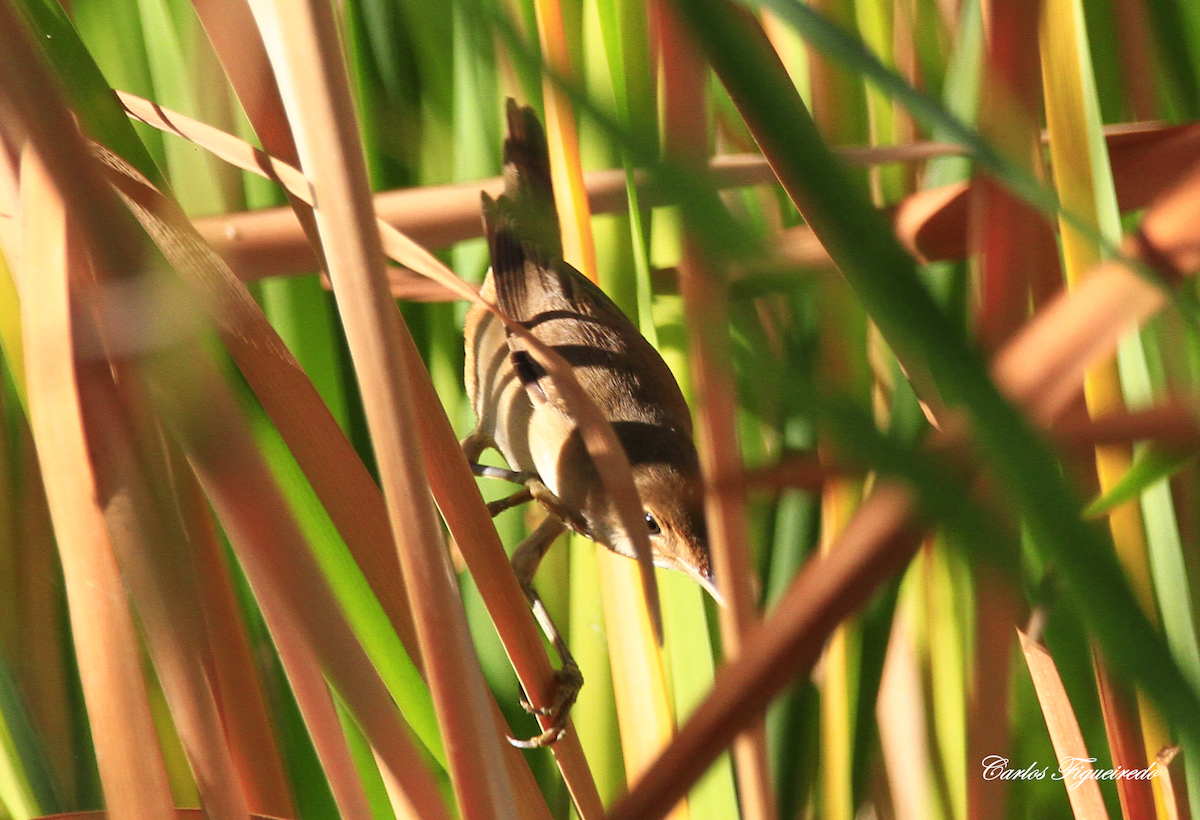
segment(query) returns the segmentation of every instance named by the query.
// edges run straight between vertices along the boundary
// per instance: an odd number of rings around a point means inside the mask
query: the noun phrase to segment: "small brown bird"
[[[688,407],[669,368],[634,325],[598,287],[563,260],[545,137],[534,111],[508,100],[508,134],[504,148],[505,193],[496,201],[483,194],[483,213],[492,264],[481,295],[563,357],[573,368],[573,373],[610,422],[628,458],[646,517],[654,564],[684,572],[717,597],[707,542],[699,465]],[[635,555],[570,412],[551,380],[514,335],[489,311],[475,306],[466,317],[466,388],[479,422],[462,446],[472,464],[488,446],[501,452],[513,471],[476,467],[476,473],[518,481],[525,489],[491,506],[493,514],[534,497],[552,514],[513,554],[513,565],[541,623],[564,661],[553,726],[540,736],[517,745],[543,745],[558,739],[583,678],[533,590],[532,581],[538,562],[566,526],[623,556]]]

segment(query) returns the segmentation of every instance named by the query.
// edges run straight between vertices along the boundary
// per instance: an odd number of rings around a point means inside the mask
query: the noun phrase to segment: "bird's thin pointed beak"
[[[710,594],[716,603],[723,607],[727,605],[716,585],[715,578],[711,569],[707,572],[703,572],[690,563],[678,560],[666,560],[660,559],[655,562],[656,566],[681,572],[695,582]]]
[[[711,571],[707,574],[703,575],[699,573],[694,574],[695,579],[712,597],[718,605],[725,607],[726,605],[723,597],[718,590],[716,586],[715,579]]]

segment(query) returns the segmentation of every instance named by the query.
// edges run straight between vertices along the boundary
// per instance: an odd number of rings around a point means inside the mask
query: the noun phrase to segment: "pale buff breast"
[[[476,433],[486,435],[514,470],[535,473],[552,492],[559,495],[558,456],[562,445],[575,426],[551,405],[543,403],[535,405],[514,371],[504,325],[490,311],[474,305],[467,314],[465,325],[465,386],[477,419]],[[481,290],[482,298],[495,303],[495,286],[490,269]]]

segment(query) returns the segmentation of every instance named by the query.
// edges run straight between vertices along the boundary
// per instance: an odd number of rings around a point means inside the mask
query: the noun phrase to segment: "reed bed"
[[[1200,472],[1200,300],[1200,12],[1184,0],[404,0],[69,0],[0,0],[0,820],[38,818],[490,818],[616,820],[1188,818],[1200,809]],[[534,105],[547,129],[566,259],[606,290],[671,365],[693,409],[720,607],[686,577],[614,555],[573,534],[549,553],[536,582],[587,680],[562,740],[525,752],[509,744],[551,725],[521,708],[554,703],[557,658],[540,633],[506,557],[545,513],[534,506],[489,517],[485,504],[507,489],[473,475],[457,443],[475,423],[463,387],[463,320],[487,268],[479,192],[499,193],[505,99]],[[606,484],[634,533],[642,516],[617,439],[558,352],[529,340],[531,351],[569,403]]]

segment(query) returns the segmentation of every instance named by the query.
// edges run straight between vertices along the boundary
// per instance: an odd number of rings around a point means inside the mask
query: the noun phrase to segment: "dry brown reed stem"
[[[195,220],[200,233],[243,279],[249,280],[278,275],[295,275],[316,270],[316,260],[292,212],[284,207],[209,217]],[[374,198],[377,215],[424,247],[436,249],[483,235],[478,196],[481,190],[496,198],[503,190],[503,180],[498,177],[471,183],[397,190],[376,194]],[[774,179],[765,161],[758,155],[729,155],[712,158],[710,167],[715,183],[723,188],[771,183]],[[589,172],[584,175],[592,214],[619,212],[627,208],[624,171],[615,169]],[[922,159],[946,153],[955,153],[960,149],[940,143],[918,143],[890,148],[845,148],[848,161],[865,164]],[[647,184],[644,172],[636,173],[644,205],[664,204],[663,197]]]
[[[1057,671],[1056,665],[1046,648],[1018,629],[1017,634],[1033,681],[1055,752],[1055,758],[1059,760],[1069,757],[1081,761],[1087,761],[1089,756],[1072,707]],[[1081,820],[1107,820],[1108,816],[1097,780],[1078,777],[1078,773],[1091,771],[1091,766],[1085,763],[1064,779],[1074,818]]]
[[[1177,181],[1180,168],[1189,166],[1200,154],[1200,123],[1175,126],[1148,124],[1106,128],[1107,141],[1119,208],[1124,212],[1142,209]],[[907,198],[897,207],[894,220],[897,234],[904,246],[918,258],[928,261],[960,260],[967,256],[967,235],[972,183],[961,182],[922,191]]]
[[[979,174],[972,182],[968,239],[978,264],[979,289],[976,334],[984,350],[995,351],[1016,332],[1028,317],[1030,281],[1035,271],[1050,266],[1058,273],[1058,251],[1053,231],[1047,219],[1032,206],[1019,199],[988,174]],[[1039,124],[1041,93],[1040,62],[1036,38],[1028,36],[1039,20],[1041,0],[1019,0],[991,7],[988,14],[987,79],[983,88],[979,128],[1004,156],[1030,174],[1040,176]]]
[[[1139,703],[1145,700],[1133,687],[1110,670],[1096,642],[1091,642],[1093,672],[1096,680],[1098,697],[1103,715],[1108,748],[1113,767],[1128,770],[1144,770],[1147,766],[1147,748],[1149,741],[1143,741],[1145,729],[1160,730],[1165,728],[1159,719],[1149,726],[1144,725]],[[1116,783],[1122,817],[1126,820],[1155,820],[1157,814],[1154,790],[1150,787],[1153,782],[1123,778]],[[1161,740],[1169,742],[1169,738],[1163,736]]]
[[[1159,406],[1104,415],[1091,418],[1057,422],[1050,431],[1053,441],[1061,448],[1090,448],[1098,444],[1125,443],[1150,440],[1170,449],[1191,449],[1200,446],[1200,420],[1194,407],[1182,402],[1169,402]]]
[[[820,680],[818,789],[823,812],[829,820],[850,820],[854,816],[853,773],[856,716],[852,704],[859,685],[852,670],[857,666],[852,656],[859,625],[850,618],[831,633],[820,661],[823,672]],[[815,378],[822,390],[863,400],[872,390],[880,391],[879,378],[873,378],[867,353],[868,339],[878,331],[869,327],[855,294],[841,275],[821,280],[815,320],[819,351],[815,364]],[[890,104],[878,98],[869,100],[857,73],[808,43],[811,80],[811,111],[814,127],[828,144],[844,144],[863,139],[871,133],[869,108],[872,102]],[[851,478],[840,476],[823,485],[819,500],[818,554],[824,556],[837,546],[839,535],[862,503],[863,484]],[[844,0],[815,0],[813,6],[837,25],[854,28],[854,3]],[[776,51],[769,50],[760,26],[747,26],[775,67],[782,67]],[[868,174],[851,171],[846,182],[879,192]],[[920,745],[902,750],[913,758],[911,765],[927,767]],[[817,454],[828,455],[830,443],[824,430],[817,438]],[[761,145],[768,160],[776,160],[770,147]],[[898,794],[904,786],[890,782],[889,790]],[[817,241],[827,242],[819,230],[813,232]],[[888,731],[884,724],[879,725],[881,738]],[[729,90],[723,70],[717,72]],[[742,109],[741,100],[734,94],[735,105]],[[813,221],[808,213],[803,213],[807,225]],[[758,142],[763,138],[749,125]],[[745,14],[747,24],[754,19]]]
[[[1116,38],[1121,69],[1120,80],[1125,87],[1123,97],[1127,102],[1129,112],[1134,120],[1146,119],[1156,115],[1158,102],[1154,73],[1146,68],[1155,64],[1156,49],[1149,19],[1151,7],[1137,0],[1117,0],[1113,5]]]
[[[754,587],[744,486],[731,485],[726,479],[741,472],[742,460],[738,444],[736,382],[728,348],[728,298],[713,272],[706,268],[691,242],[687,244],[681,268],[681,284],[689,323],[692,352],[691,368],[698,415],[697,438],[707,487],[711,488],[705,499],[709,538],[718,588],[726,601],[719,613],[723,649],[726,658],[735,658],[741,651],[744,638],[759,621]],[[749,727],[735,743],[734,756],[744,820],[769,820],[776,815],[775,797],[771,781],[765,719]]]
[[[74,756],[76,730],[71,704],[77,676],[59,645],[64,596],[58,552],[28,418],[21,329],[18,322],[0,340],[16,396],[0,401],[14,428],[10,444],[0,447],[5,462],[21,465],[21,482],[14,481],[15,473],[0,483],[13,511],[6,536],[22,548],[9,553],[4,570],[9,572],[0,595],[7,595],[6,616],[10,619],[0,638],[12,661],[14,676],[22,682],[29,710],[45,741],[45,752],[55,783],[67,802],[75,797],[77,783]],[[20,214],[19,155],[5,130],[0,127],[0,213]],[[11,275],[0,278],[0,299],[11,306],[19,303],[15,268],[22,243],[20,220],[0,218],[0,248],[10,249],[5,267]],[[15,413],[14,400],[24,412]]]
[[[315,202],[314,211],[357,379],[378,468],[393,539],[399,554],[427,679],[433,698],[459,812],[467,820],[516,819],[514,792],[501,749],[502,738],[492,716],[486,686],[474,649],[434,503],[424,474],[416,410],[412,402],[410,366],[402,352],[403,321],[387,290],[382,247],[369,194],[366,167],[336,22],[330,5],[315,0],[297,4],[261,2],[253,8],[281,83]]]
[[[26,150],[21,172],[23,244],[19,252],[22,307],[30,420],[60,552],[80,676],[106,802],[116,820],[166,820],[171,814],[172,799],[142,676],[138,639],[103,514],[88,451],[71,340],[69,268],[85,264],[77,249],[68,254],[68,232],[72,221],[65,201],[32,144]]]
[[[1120,412],[1096,417],[1061,417],[1047,433],[1054,445],[1060,450],[1090,450],[1099,444],[1152,441],[1167,449],[1183,452],[1200,448],[1200,421],[1194,408],[1184,403],[1174,402],[1150,408]],[[809,454],[786,455],[774,464],[746,472],[728,479],[729,484],[740,484],[750,489],[791,487],[817,492],[824,483],[834,477],[852,476],[863,477],[863,471],[851,465],[824,462]],[[962,442],[942,441],[939,446],[962,448]],[[970,454],[968,449],[959,449],[959,458],[968,458]]]
[[[712,269],[699,251],[695,236],[686,236],[679,266],[679,281],[689,333],[690,362],[696,418],[696,437],[706,489],[705,512],[717,586],[726,600],[718,615],[725,657],[732,658],[740,654],[744,637],[759,620],[754,589],[745,491],[725,483],[726,479],[741,472],[743,462],[738,439],[736,382],[730,349],[728,285],[722,271]],[[656,6],[656,39],[662,76],[661,100],[665,158],[692,168],[703,168],[708,151],[707,94],[708,66],[701,52],[673,5],[660,1]],[[777,812],[763,719],[748,726],[732,747],[741,812],[745,820],[772,820]]]

